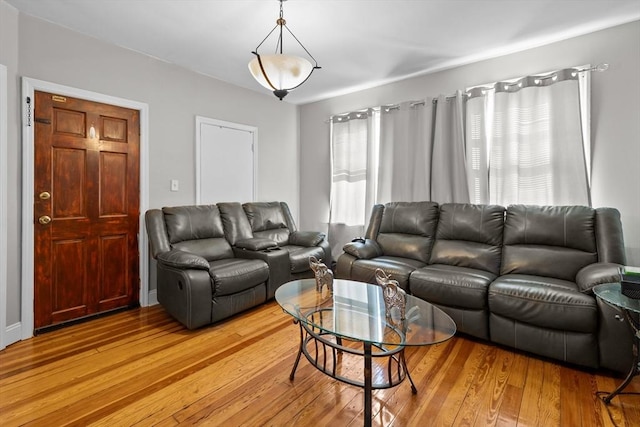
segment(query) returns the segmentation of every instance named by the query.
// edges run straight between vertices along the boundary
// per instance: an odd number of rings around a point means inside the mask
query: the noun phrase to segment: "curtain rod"
[[[576,70],[578,72],[602,72],[606,71],[609,67],[609,63],[601,63],[594,66],[581,68]],[[542,73],[542,77],[539,77],[541,80],[551,78],[553,74],[561,70],[556,70],[551,72],[546,73]],[[462,97],[471,97],[470,91],[477,88],[479,88],[482,86],[476,86],[469,89],[462,93]],[[456,95],[445,96],[445,100],[449,100],[454,99]],[[436,97],[432,101],[433,104],[437,104],[438,100]],[[423,106],[425,101],[421,101]],[[548,74],[548,77],[543,75]],[[414,104],[411,104],[412,107]],[[414,105],[418,105],[417,103]]]
[[[371,110],[383,110],[387,112],[393,110],[399,109],[401,104],[390,104],[356,111],[349,113],[336,114],[325,120],[325,124],[331,122],[333,118],[341,116],[347,116],[351,114],[366,114]],[[594,66],[577,69],[578,72],[603,72],[609,69],[609,63],[601,63]],[[411,108],[426,104],[427,100],[418,100],[414,101],[409,101],[409,105]],[[480,86],[476,86],[462,93],[462,96],[466,98],[470,96],[470,91],[475,88],[482,87]],[[542,73],[543,76],[539,79],[550,78],[551,76],[544,77],[544,74],[551,74],[561,70],[557,70],[547,73]],[[450,100],[456,98],[456,94],[453,95],[445,96],[445,100]],[[437,104],[439,98],[433,98],[431,103]]]

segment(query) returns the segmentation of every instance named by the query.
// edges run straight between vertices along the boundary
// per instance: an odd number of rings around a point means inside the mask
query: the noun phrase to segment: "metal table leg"
[[[372,424],[372,350],[371,343],[364,342],[364,423],[365,427],[370,427]]]
[[[634,334],[634,338],[632,350],[633,352],[633,362],[630,371],[625,379],[616,389],[603,399],[606,404],[609,404],[613,398],[621,392],[624,388],[628,386],[631,381],[636,375],[640,375],[640,325],[636,324],[636,321],[628,311],[623,309],[626,319],[632,327]]]

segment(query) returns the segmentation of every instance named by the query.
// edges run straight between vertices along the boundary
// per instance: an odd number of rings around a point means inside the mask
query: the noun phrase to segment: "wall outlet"
[[[172,192],[176,192],[179,191],[179,181],[175,179],[171,179],[173,180],[170,180],[170,189]]]

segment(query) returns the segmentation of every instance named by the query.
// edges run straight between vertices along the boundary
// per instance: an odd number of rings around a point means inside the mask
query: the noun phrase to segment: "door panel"
[[[99,295],[99,302],[103,309],[107,309],[113,305],[117,307],[120,303],[119,300],[126,299],[128,290],[126,285],[128,281],[128,270],[121,267],[127,264],[128,254],[128,246],[126,233],[116,235],[102,236],[100,240],[100,249],[101,257],[104,261],[101,273],[101,281],[102,285]]]
[[[100,217],[119,215],[127,215],[127,154],[103,152],[101,154],[100,169]]]
[[[35,329],[113,309],[137,304],[139,282],[138,259],[139,177],[139,119],[137,111],[43,92],[35,92],[35,169],[34,220],[35,276],[34,297]]]
[[[70,218],[78,218],[87,216],[85,200],[86,154],[85,150],[62,148],[57,148],[53,147],[52,171],[51,186],[52,193],[57,196],[52,199],[53,205],[53,217],[57,219]]]
[[[53,260],[52,264],[53,276],[52,290],[53,296],[51,312],[53,318],[57,321],[63,321],[84,315],[87,310],[88,297],[87,292],[88,290],[86,272],[84,268],[65,268],[69,265],[83,265],[87,263],[88,243],[86,239],[67,240],[61,239],[53,242],[52,256]]]

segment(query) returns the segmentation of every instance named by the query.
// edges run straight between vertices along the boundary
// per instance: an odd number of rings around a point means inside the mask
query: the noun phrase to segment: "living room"
[[[561,40],[420,75],[351,93],[300,104],[281,102],[267,91],[245,89],[97,39],[21,12],[5,0],[0,2],[0,64],[6,65],[6,170],[5,210],[1,212],[7,246],[2,255],[4,290],[0,327],[3,347],[32,336],[33,331],[25,320],[24,283],[32,273],[23,261],[24,190],[21,107],[23,77],[145,103],[148,109],[146,128],[147,153],[141,213],[150,208],[195,204],[194,116],[203,116],[235,123],[251,124],[260,131],[256,182],[258,199],[287,201],[301,230],[327,230],[330,198],[330,129],[326,121],[333,115],[365,108],[451,94],[462,88],[569,67],[609,63],[609,70],[592,74],[592,206],[613,206],[621,212],[628,265],[640,265],[640,186],[635,174],[640,153],[640,80],[640,22],[638,18]],[[153,302],[155,286],[152,269],[144,261],[140,267],[144,293],[139,297],[142,306]],[[171,191],[170,180],[180,181],[180,191]],[[317,72],[340,73],[324,69]]]

